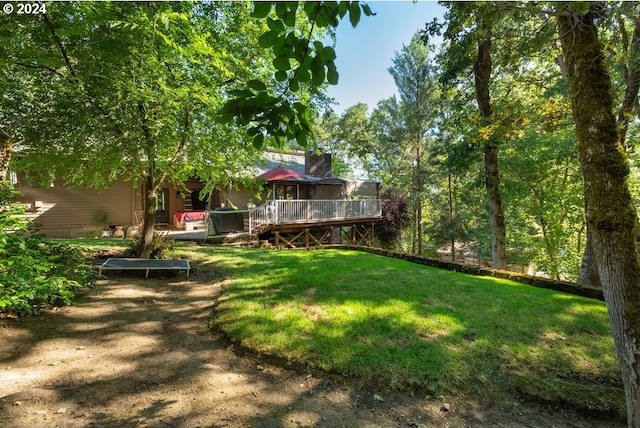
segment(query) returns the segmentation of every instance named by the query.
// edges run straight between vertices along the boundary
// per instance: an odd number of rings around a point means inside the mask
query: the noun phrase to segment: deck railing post
[[[258,207],[248,210],[248,221],[249,233],[253,233],[257,229],[266,225],[279,225],[293,223],[310,223],[356,219],[379,218],[381,214],[381,200],[330,200],[270,200]]]

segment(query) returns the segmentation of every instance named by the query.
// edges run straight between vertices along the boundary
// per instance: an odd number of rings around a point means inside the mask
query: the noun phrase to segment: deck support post
[[[372,247],[374,246],[374,227],[375,223],[371,222],[373,223],[370,223],[370,235],[369,246]]]
[[[309,250],[309,241],[310,243],[309,236],[309,228],[305,228],[304,230],[305,234],[305,249]]]

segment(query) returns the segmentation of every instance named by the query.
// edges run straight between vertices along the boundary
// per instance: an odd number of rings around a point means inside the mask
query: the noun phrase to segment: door
[[[158,195],[156,208],[155,221],[156,224],[169,224],[169,188],[164,188],[159,190],[158,191]]]

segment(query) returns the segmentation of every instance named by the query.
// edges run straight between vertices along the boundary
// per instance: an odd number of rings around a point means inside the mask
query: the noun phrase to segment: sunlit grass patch
[[[511,373],[527,373],[538,378],[558,378],[619,386],[620,380],[605,305],[601,302],[495,278],[477,277],[416,265],[405,261],[352,251],[277,251],[208,248],[196,250],[216,260],[216,267],[231,279],[217,305],[214,318],[217,327],[247,347],[259,352],[332,372],[345,374],[370,385],[381,385],[399,389],[423,388],[434,393],[497,390],[511,384]]]

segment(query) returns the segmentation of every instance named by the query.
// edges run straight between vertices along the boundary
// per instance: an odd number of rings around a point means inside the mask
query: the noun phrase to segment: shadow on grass
[[[605,306],[602,302],[494,278],[464,275],[354,251],[289,251],[273,252],[238,250],[226,252],[220,259],[221,267],[233,273],[233,282],[220,299],[215,314],[215,324],[230,337],[250,349],[310,367],[350,376],[369,387],[385,386],[400,390],[425,390],[433,394],[461,391],[498,393],[514,388],[514,373],[541,379],[563,379],[584,384],[603,385],[621,393],[621,383]]]
[[[235,356],[231,343],[208,331],[208,320],[215,300],[225,282],[225,272],[220,272],[218,258],[192,255],[195,271],[187,282],[183,275],[171,276],[151,274],[147,281],[142,275],[114,274],[99,282],[97,292],[84,291],[75,306],[44,312],[42,316],[19,321],[5,321],[0,327],[0,404],[0,426],[94,426],[109,427],[160,426],[183,427],[206,426],[284,426],[293,422],[299,426],[363,426],[388,425],[399,417],[391,402],[381,403],[371,401],[372,394],[352,389],[344,383],[317,379],[307,373],[289,372],[276,367],[256,368],[263,361]],[[415,421],[438,421],[418,404],[410,410]],[[243,265],[242,260],[227,260],[227,268],[236,269]],[[373,410],[384,408],[386,415]]]
[[[518,360],[504,357],[504,347],[544,342],[539,336],[555,328],[555,317],[579,330],[586,328],[569,309],[576,302],[546,294],[561,303],[535,318],[536,325],[517,338],[507,338],[510,330],[524,327],[503,325],[493,318],[471,313],[469,308],[482,307],[489,315],[513,311],[514,305],[503,301],[499,291],[513,286],[491,281],[484,287],[493,292],[490,304],[479,300],[479,285],[468,288],[461,304],[453,293],[441,293],[443,285],[424,278],[418,284],[411,279],[417,274],[379,258],[363,259],[355,252],[278,252],[197,248],[184,251],[195,267],[189,282],[182,277],[114,275],[99,284],[98,293],[85,292],[76,306],[45,313],[42,317],[6,324],[0,331],[0,350],[0,390],[11,393],[33,387],[55,392],[55,397],[18,406],[10,396],[0,400],[0,425],[27,426],[53,425],[62,426],[265,426],[389,426],[396,423],[464,426],[470,421],[452,414],[444,416],[428,411],[425,400],[390,395],[388,387],[451,390],[476,382],[477,388],[498,387],[507,379],[499,372]],[[291,372],[269,367],[257,369],[267,359],[237,358],[228,342],[207,330],[210,314],[221,292],[217,316],[229,334],[236,324],[274,344],[284,336],[288,347],[282,354],[289,367],[315,367],[364,379],[363,384],[372,388],[356,387],[338,378],[318,378],[306,372]],[[289,306],[297,316],[273,321],[266,313],[276,307],[284,317]],[[460,287],[467,281],[445,275],[445,286]],[[331,324],[334,309],[345,318],[337,328]],[[353,302],[359,302],[364,313],[347,313]],[[589,334],[603,335],[597,318]],[[534,310],[522,306],[520,315],[513,313],[505,315],[522,317]],[[235,304],[252,307],[250,312],[237,312]],[[399,288],[392,297],[382,292],[389,287]],[[461,381],[459,385],[447,378],[454,373]],[[374,392],[380,392],[385,401],[374,399]],[[292,350],[297,353],[295,358],[283,353]],[[467,364],[468,358],[484,362]]]

